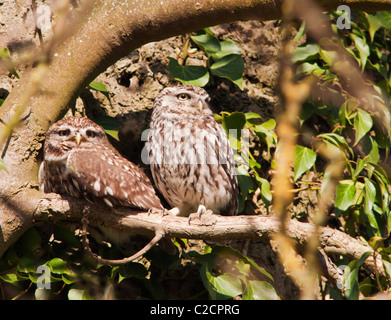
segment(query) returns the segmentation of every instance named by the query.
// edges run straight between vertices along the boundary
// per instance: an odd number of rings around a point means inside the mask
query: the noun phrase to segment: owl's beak
[[[81,137],[80,133],[77,133],[75,139],[75,140],[78,146],[79,145],[80,145],[82,139],[82,135]]]
[[[199,99],[198,104],[197,106],[199,111],[201,112],[203,110],[204,106],[202,101],[200,100]]]

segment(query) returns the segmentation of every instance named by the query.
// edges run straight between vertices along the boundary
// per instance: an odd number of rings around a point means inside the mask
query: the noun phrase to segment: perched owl
[[[110,207],[117,206],[124,206],[138,208],[145,210],[152,209],[162,209],[162,205],[153,188],[150,181],[141,169],[121,156],[109,142],[103,129],[88,118],[78,117],[68,117],[53,124],[47,132],[44,148],[44,159],[39,170],[39,181],[42,191],[47,193],[51,192],[80,198],[84,198],[93,203],[103,203]]]
[[[232,215],[236,214],[238,207],[238,184],[235,172],[234,156],[225,132],[213,118],[213,114],[209,106],[210,97],[204,89],[189,85],[164,88],[155,100],[148,139],[147,146],[151,170],[156,186],[168,202],[174,208],[169,211],[176,215],[187,216],[193,212],[201,213],[207,209],[211,209],[215,214]]]

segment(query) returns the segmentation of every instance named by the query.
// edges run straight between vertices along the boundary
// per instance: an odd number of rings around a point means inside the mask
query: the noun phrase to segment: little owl
[[[235,169],[234,157],[226,133],[213,118],[213,114],[209,106],[210,97],[204,89],[190,85],[182,85],[163,89],[155,100],[147,146],[152,175],[157,187],[169,204],[173,207],[170,212],[176,215],[187,216],[193,212],[203,213],[207,209],[211,209],[215,214],[232,215],[236,214],[238,207],[238,184]]]
[[[44,148],[44,159],[39,170],[39,181],[42,191],[47,193],[51,192],[80,198],[84,198],[93,203],[101,203],[110,207],[117,206],[125,206],[148,210],[153,208],[162,210],[162,206],[154,190],[150,181],[143,171],[135,165],[121,156],[109,142],[103,129],[88,118],[78,117],[67,117],[53,124],[47,132]]]

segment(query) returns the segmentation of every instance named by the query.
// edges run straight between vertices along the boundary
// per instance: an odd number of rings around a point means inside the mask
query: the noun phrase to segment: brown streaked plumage
[[[210,209],[216,214],[235,215],[238,208],[238,185],[235,168],[233,153],[225,132],[213,118],[213,114],[209,107],[210,97],[204,89],[189,85],[183,85],[163,89],[155,100],[147,146],[152,174],[157,187],[168,202],[173,208],[170,212],[187,217],[192,211],[201,213],[206,209]]]
[[[110,207],[117,206],[124,206],[138,208],[144,210],[153,209],[162,209],[161,203],[155,192],[149,179],[142,170],[119,154],[109,142],[103,129],[88,118],[80,117],[67,117],[53,124],[47,132],[44,148],[44,158],[39,171],[39,181],[42,191],[62,194],[80,198],[84,198],[94,203],[101,203]]]

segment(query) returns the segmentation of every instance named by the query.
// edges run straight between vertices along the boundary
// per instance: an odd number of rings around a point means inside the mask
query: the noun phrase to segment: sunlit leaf
[[[354,120],[355,138],[355,145],[360,141],[365,134],[367,134],[372,127],[373,123],[371,116],[365,111],[359,108]]]
[[[368,13],[366,13],[366,17],[368,22],[369,28],[369,32],[371,40],[372,43],[376,32],[382,25],[382,23],[378,16],[375,16]]]
[[[316,44],[307,44],[298,47],[295,49],[292,55],[292,61],[295,62],[301,62],[314,60],[318,58],[319,58],[319,46]]]
[[[209,34],[199,34],[201,35],[197,35],[191,36],[191,39],[205,52],[209,55],[210,55],[217,52],[221,50],[221,45],[218,39],[215,37]]]
[[[169,57],[169,63],[168,68],[171,74],[174,78],[182,83],[182,84],[193,85],[201,87],[205,86],[209,81],[209,72],[205,67],[201,66],[184,66],[180,65],[176,59]]]
[[[91,81],[89,85],[92,89],[102,92],[106,92],[108,91],[104,84],[100,82],[93,81],[92,82]]]
[[[339,184],[336,189],[336,194],[335,207],[342,211],[346,211],[349,207],[353,205],[354,203],[356,191],[356,187],[353,181],[351,180],[341,180]]]
[[[48,263],[49,268],[50,266],[50,271],[55,274],[71,274],[71,272],[67,266],[66,261],[63,260],[59,258],[52,258]]]
[[[294,163],[294,180],[296,181],[302,174],[308,170],[314,165],[316,158],[316,153],[312,150],[308,148],[301,146],[297,145],[295,148]]]
[[[265,281],[260,281],[252,280],[247,283],[246,282],[246,287],[242,297],[244,301],[245,300],[277,300],[278,298],[277,294],[273,286],[269,283]]]
[[[354,36],[353,39],[356,47],[359,53],[360,58],[360,62],[362,69],[363,70],[364,70],[368,58],[370,54],[370,49],[365,39],[357,36]]]
[[[376,14],[376,16],[379,20],[380,21],[382,26],[387,29],[391,29],[391,13],[386,11],[378,11]]]
[[[364,178],[365,184],[365,190],[364,209],[365,213],[369,214],[372,213],[372,209],[376,198],[376,190],[375,186],[373,182],[367,178]]]

